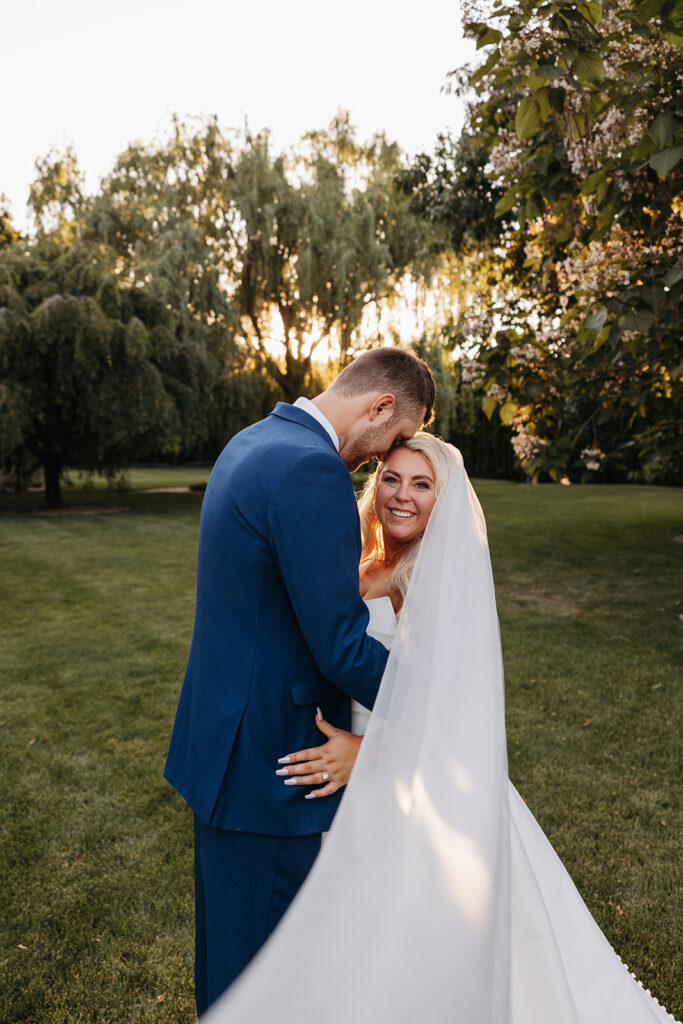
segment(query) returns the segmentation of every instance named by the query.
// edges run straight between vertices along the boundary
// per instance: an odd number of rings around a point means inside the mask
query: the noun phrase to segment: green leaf
[[[643,335],[647,334],[654,319],[653,314],[646,310],[638,310],[629,314],[619,319],[619,325],[622,331],[635,331]]]
[[[665,178],[683,156],[683,145],[679,145],[666,149],[651,155],[649,161],[650,166],[657,172],[661,181]]]
[[[573,65],[573,72],[579,80],[587,84],[600,84],[604,80],[605,74],[605,70],[603,62],[600,56],[596,53],[592,51],[582,51],[577,56]]]
[[[512,209],[516,204],[518,200],[518,196],[517,185],[508,190],[498,201],[495,206],[494,215],[498,217]]]
[[[636,13],[637,22],[642,25],[646,24],[649,20],[658,15],[663,5],[663,0],[644,0],[644,2],[639,3]]]
[[[541,78],[552,80],[558,78],[563,77],[565,73],[562,69],[554,65],[542,65],[535,69],[535,75]]]
[[[606,170],[602,169],[591,174],[581,183],[580,190],[582,195],[589,195],[595,193],[601,183],[605,180],[606,174]]]
[[[584,327],[595,332],[600,332],[604,326],[608,313],[607,309],[605,307],[601,307],[589,315],[584,322]]]
[[[664,277],[663,282],[667,287],[671,287],[683,278],[683,267],[677,267],[670,270]]]
[[[675,125],[674,117],[672,113],[667,111],[659,114],[650,125],[648,129],[648,134],[656,144],[658,149],[663,149],[668,146],[672,142]]]
[[[536,134],[542,126],[542,121],[539,106],[536,100],[533,96],[523,98],[517,110],[515,122],[515,130],[517,135],[520,140],[526,140]]]
[[[499,413],[501,422],[505,425],[509,425],[517,412],[518,407],[516,402],[510,401],[506,401],[501,407]]]
[[[499,50],[494,50],[489,55],[486,61],[477,69],[474,72],[470,78],[470,85],[473,86],[482,78],[486,76],[500,60],[501,54]]]
[[[479,49],[485,46],[498,43],[502,38],[502,32],[493,28],[487,28],[478,39],[476,48]]]
[[[549,91],[549,101],[552,109],[557,113],[562,113],[564,109],[565,99],[565,88],[553,87]]]
[[[579,13],[582,14],[591,25],[597,24],[602,18],[602,5],[594,0],[589,0],[589,1],[578,6]]]
[[[526,79],[524,83],[530,89],[532,93],[536,94],[541,88],[547,87],[547,83],[545,79],[536,75],[533,71]]]
[[[589,119],[585,113],[579,112],[571,117],[570,127],[571,137],[574,142],[586,136],[588,133],[590,123]]]
[[[482,400],[482,407],[485,414],[489,420],[490,420],[497,406],[495,399],[489,396],[485,396]]]
[[[633,162],[643,161],[647,160],[654,150],[654,144],[650,137],[646,133],[636,147],[632,149],[630,155]]]
[[[640,287],[638,292],[642,300],[655,309],[661,304],[665,297],[664,288],[658,284],[653,284],[648,286]]]
[[[535,98],[539,106],[540,117],[544,123],[551,114],[551,108],[549,100],[549,88],[546,86],[535,93]]]

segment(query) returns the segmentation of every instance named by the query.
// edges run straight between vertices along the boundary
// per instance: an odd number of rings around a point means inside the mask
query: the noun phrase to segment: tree
[[[361,330],[367,311],[396,298],[403,278],[428,276],[433,263],[428,234],[395,181],[402,164],[398,148],[379,135],[366,146],[357,146],[347,120],[337,120],[329,133],[318,133],[309,137],[310,151],[298,154],[295,163],[270,157],[266,137],[253,139],[237,160],[231,192],[231,210],[243,232],[239,256],[240,278],[235,297],[240,311],[242,333],[291,401],[313,385],[313,357],[326,345],[338,354],[338,366],[343,366],[354,352],[368,343]],[[283,354],[281,363],[269,351],[276,336]]]
[[[416,353],[427,362],[434,376],[438,398],[435,409],[435,418],[429,429],[454,445],[461,451],[468,473],[472,477],[520,479],[520,470],[516,467],[510,443],[510,429],[496,419],[487,417],[482,408],[482,400],[468,374],[470,362],[466,359],[453,360],[452,351],[462,346],[462,322],[460,318],[454,324],[444,326],[419,340],[415,345]]]
[[[465,255],[474,254],[478,257],[491,249],[510,220],[510,214],[496,215],[496,206],[506,189],[486,172],[489,159],[489,146],[466,127],[457,139],[447,134],[438,135],[433,154],[418,154],[410,166],[398,173],[398,184],[411,198],[411,210],[444,230],[437,230],[436,235],[444,250],[456,253],[459,260]]]
[[[21,236],[19,231],[14,227],[9,210],[9,204],[6,196],[0,192],[0,247],[19,241]]]
[[[680,297],[683,290],[683,231],[681,195],[683,144],[682,4],[667,0],[624,0],[620,3],[524,2],[511,8],[496,0],[483,17],[471,16],[465,27],[489,56],[469,79],[476,93],[469,129],[489,151],[489,174],[505,191],[495,210],[509,221],[498,237],[510,277],[494,323],[478,349],[488,412],[498,408],[503,421],[514,426],[518,456],[532,476],[547,468],[553,476],[576,469],[592,472],[622,463],[642,479],[676,479],[675,458],[680,446]],[[605,452],[603,438],[614,441],[616,448]],[[521,266],[517,256],[522,246],[525,258]]]
[[[20,478],[39,464],[44,467],[47,505],[61,505],[60,479],[67,465],[109,471],[129,461],[132,453],[168,446],[181,427],[177,404],[166,389],[162,366],[173,356],[173,337],[159,316],[135,289],[121,289],[111,274],[110,255],[100,247],[81,244],[66,247],[48,236],[29,248],[18,244],[0,248],[0,460]]]
[[[223,348],[223,359],[240,365],[252,356],[289,400],[314,386],[314,358],[328,345],[336,351],[341,365],[366,341],[360,328],[372,305],[393,300],[407,275],[428,274],[434,258],[428,226],[411,210],[410,199],[396,184],[396,174],[403,165],[399,149],[379,135],[364,147],[357,144],[347,118],[339,117],[328,132],[311,133],[290,157],[272,155],[267,134],[229,141],[212,121],[197,128],[175,121],[173,137],[156,147],[130,147],[120,158],[88,216],[92,235],[114,248],[129,279],[146,284],[172,311],[179,331],[201,333],[208,351]]]
[[[89,202],[84,193],[84,176],[79,167],[75,152],[70,145],[61,152],[53,148],[45,157],[39,158],[35,161],[36,176],[30,187],[28,204],[33,214],[37,238],[53,237],[64,244],[74,241],[78,233],[79,220]]]

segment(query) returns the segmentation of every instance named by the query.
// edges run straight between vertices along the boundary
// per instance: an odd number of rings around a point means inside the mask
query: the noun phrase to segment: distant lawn
[[[52,517],[0,514],[2,569],[0,588],[0,736],[3,754],[0,808],[1,909],[0,1020],[15,1023],[193,1022],[191,824],[188,810],[160,778],[193,622],[196,543],[201,494],[141,494],[142,489],[203,483],[208,469],[135,469],[127,492],[69,489],[64,494],[69,503],[126,505],[125,515]],[[567,866],[595,916],[622,958],[674,1015],[682,1015],[683,926],[676,902],[683,851],[680,808],[680,676],[683,603],[678,588],[683,550],[672,538],[683,531],[682,492],[667,488],[530,486],[484,481],[476,485],[488,518],[505,654],[510,774]],[[24,501],[0,495],[0,509],[36,507],[42,499],[32,493]]]
[[[119,506],[126,503],[125,498],[132,492],[149,489],[186,488],[200,489],[208,482],[211,466],[137,466],[126,470],[122,477],[111,480],[98,474],[88,475],[71,469],[61,485],[64,505],[89,504]],[[0,509],[14,508],[18,510],[39,509],[44,505],[44,492],[32,491],[20,496],[0,491]]]

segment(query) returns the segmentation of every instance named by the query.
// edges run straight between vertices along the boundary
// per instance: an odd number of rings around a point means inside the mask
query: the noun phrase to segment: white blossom
[[[497,402],[504,402],[509,397],[509,393],[507,389],[498,383],[492,383],[487,392],[488,397],[492,398]]]
[[[486,375],[486,369],[484,365],[475,359],[465,358],[460,359],[461,377],[463,383],[476,384],[480,382]]]
[[[592,445],[584,448],[581,453],[580,457],[585,466],[589,470],[596,471],[600,469],[602,463],[606,456],[599,447]]]
[[[515,455],[519,462],[523,465],[527,464],[536,458],[543,448],[547,447],[549,442],[545,439],[529,433],[527,427],[523,424],[517,424],[515,427],[515,433],[510,441]]]

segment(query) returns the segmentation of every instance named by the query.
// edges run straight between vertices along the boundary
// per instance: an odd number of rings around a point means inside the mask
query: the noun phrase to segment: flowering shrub
[[[681,363],[680,297],[683,292],[683,5],[665,0],[640,0],[520,2],[509,6],[495,1],[465,8],[466,31],[488,56],[468,79],[474,90],[469,129],[477,144],[489,147],[488,174],[502,192],[495,209],[503,219],[496,243],[499,263],[507,265],[507,275],[499,271],[484,302],[498,311],[469,353],[475,360],[485,410],[514,427],[513,447],[520,462],[535,478],[543,468],[556,478],[578,465],[594,474],[628,456],[636,478],[677,480],[676,455],[681,445],[680,385]],[[603,452],[599,436],[614,436],[614,422],[620,423],[621,447]]]

